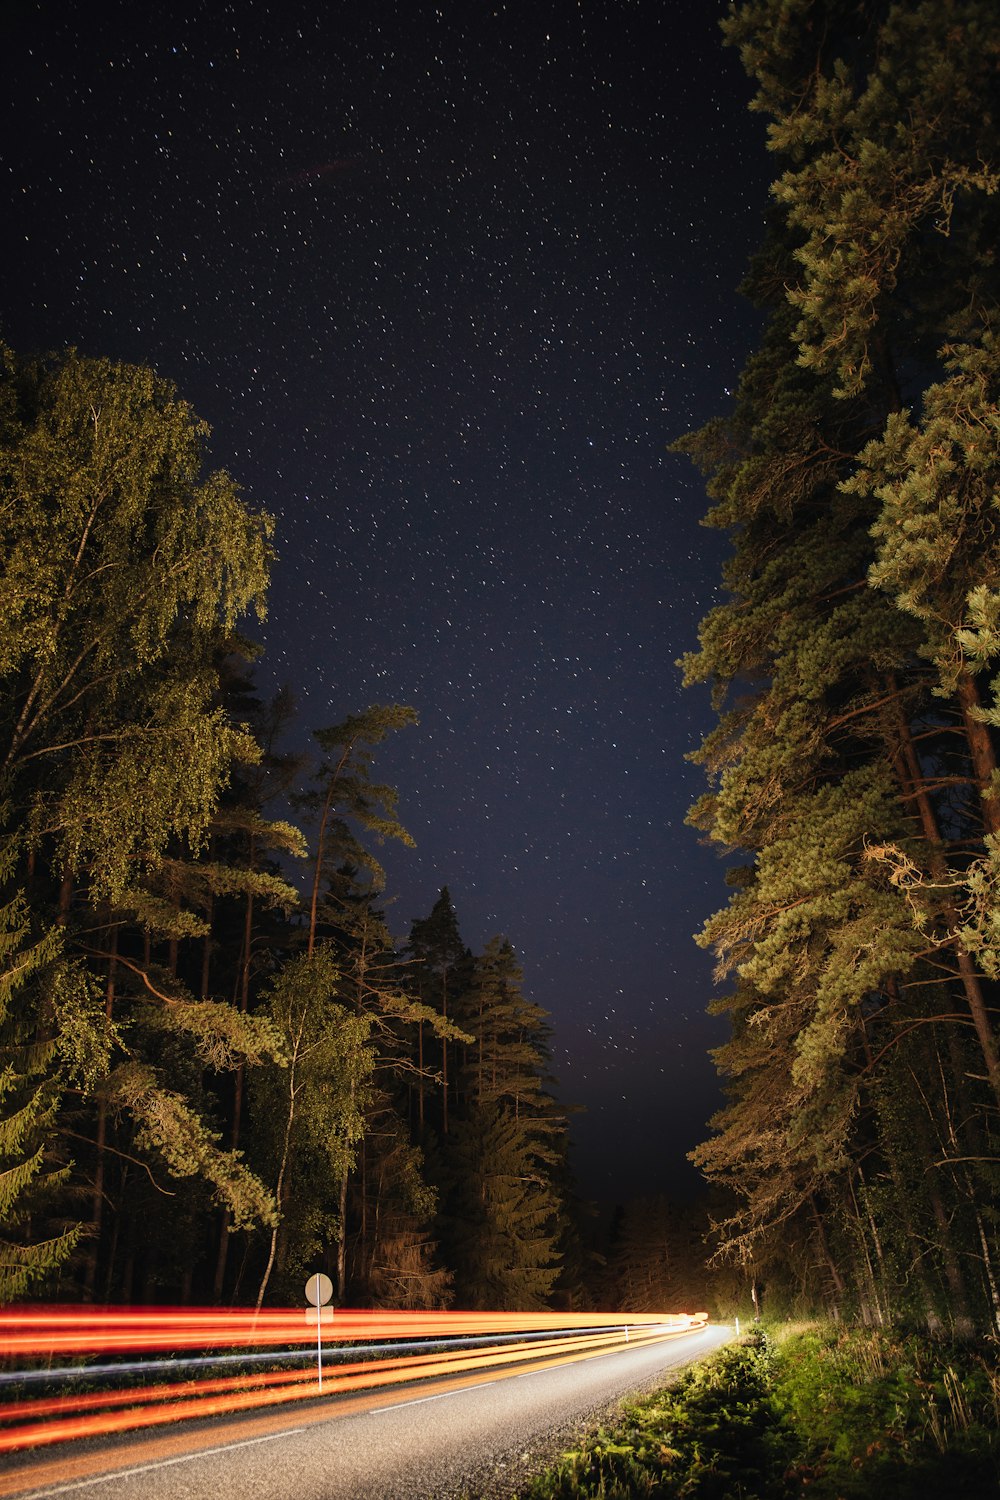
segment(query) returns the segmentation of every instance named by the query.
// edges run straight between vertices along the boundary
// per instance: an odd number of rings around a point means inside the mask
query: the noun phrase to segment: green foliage
[[[462,997],[458,1012],[476,1044],[467,1053],[461,1074],[460,1091],[475,1108],[487,1104],[502,1104],[516,1118],[528,1122],[535,1139],[564,1130],[566,1117],[546,1090],[549,1030],[547,1013],[523,995],[523,973],[510,942],[499,936],[492,938],[470,968],[468,987]]]
[[[281,1220],[273,1225],[272,1258],[278,1257],[279,1291],[286,1295],[346,1231],[340,1217],[340,1181],[354,1161],[354,1148],[363,1135],[365,1102],[375,1059],[369,1044],[370,1022],[367,1016],[352,1013],[335,1000],[341,975],[328,948],[318,948],[311,956],[301,955],[286,963],[272,985],[264,1013],[280,1039],[285,1066],[263,1069],[253,1078],[251,1094],[255,1107],[253,1160],[275,1185],[274,1194]],[[270,1261],[260,1295],[270,1276]]]
[[[19,891],[0,909],[0,1227],[0,1303],[15,1300],[66,1263],[79,1238],[79,1227],[70,1226],[47,1238],[37,1239],[31,1229],[31,1214],[66,1180],[66,1166],[53,1159],[50,1143],[65,1084],[70,1079],[86,1082],[103,1052],[95,1039],[88,1006],[90,994],[85,977],[64,958],[61,934],[51,929],[32,941],[29,907]],[[58,1025],[40,1036],[30,1019],[45,1008]]]
[[[412,848],[414,841],[396,817],[397,794],[393,786],[372,782],[373,749],[390,733],[419,722],[415,709],[401,705],[373,705],[361,714],[351,715],[342,723],[313,732],[323,756],[314,778],[314,788],[297,799],[297,806],[319,815],[310,916],[310,944],[314,943],[319,897],[323,881],[344,864],[367,870],[378,887],[384,886],[384,871],[356,830],[374,835],[379,842],[391,837]]]
[[[244,664],[254,651],[238,630],[249,609],[262,616],[270,553],[271,519],[246,507],[228,474],[203,472],[208,428],[154,371],[68,353],[33,361],[0,351],[0,1299],[53,1289],[89,1300],[244,1296],[252,1276],[263,1295],[297,1296],[303,1274],[322,1263],[386,1306],[445,1305],[453,1278],[435,1243],[441,1198],[426,1163],[434,1126],[471,1095],[470,1056],[480,1042],[479,1103],[509,1107],[473,1125],[495,1168],[475,1179],[493,1235],[488,1266],[509,1301],[542,1305],[555,1277],[565,1123],[548,1090],[545,1017],[523,997],[513,950],[497,941],[479,963],[475,1035],[459,1009],[475,962],[464,948],[448,955],[431,930],[423,953],[399,954],[378,905],[384,876],[372,848],[386,838],[413,844],[397,815],[395,788],[374,779],[374,753],[390,734],[417,722],[412,707],[376,704],[314,735],[320,758],[307,790],[295,795],[306,758],[278,748],[293,713],[287,692],[261,704]],[[265,811],[279,796],[315,815],[314,839]],[[281,861],[311,855],[311,891],[304,903]]]
[[[821,1328],[788,1336],[778,1345],[774,1403],[797,1449],[790,1475],[796,1486],[820,1497],[866,1500],[873,1495],[919,1500],[928,1495],[950,1492],[970,1497],[994,1496],[1000,1483],[1000,1442],[997,1404],[1000,1376],[992,1357],[967,1346],[949,1347],[913,1337],[902,1339],[873,1331]]]
[[[237,1154],[219,1149],[219,1135],[211,1130],[177,1091],[161,1085],[152,1069],[140,1064],[120,1068],[114,1074],[109,1094],[112,1107],[126,1109],[137,1123],[136,1144],[160,1157],[175,1178],[196,1177],[212,1185],[217,1201],[229,1210],[236,1228],[275,1222],[274,1200]]]
[[[988,105],[999,51],[995,10],[988,0],[967,0],[945,7],[932,0],[914,4],[866,5],[855,16],[838,0],[821,26],[815,26],[808,3],[755,0],[739,7],[726,23],[727,40],[740,48],[744,65],[760,86],[753,107],[773,116],[768,143],[789,164],[773,187],[796,237],[801,279],[787,294],[799,317],[793,335],[803,366],[836,377],[835,396],[856,395],[877,370],[886,323],[895,334],[903,294],[919,307],[937,299],[944,242],[958,237],[958,248],[947,245],[949,269],[961,279],[974,278],[992,261],[990,198],[997,192],[996,121]]]
[[[826,1328],[781,1333],[775,1344],[762,1332],[729,1346],[685,1374],[677,1384],[627,1409],[618,1426],[597,1436],[521,1492],[523,1500],[584,1500],[588,1497],[686,1497],[690,1500],[776,1500],[806,1493],[827,1500],[920,1500],[950,1491],[977,1500],[996,1494],[1000,1480],[999,1373],[993,1360],[967,1347],[951,1348],[915,1338],[902,1340],[872,1331]]]
[[[8,422],[0,449],[0,677],[11,687],[0,723],[0,755],[10,794],[36,840],[54,837],[59,861],[72,871],[87,868],[95,893],[118,898],[135,870],[154,861],[172,835],[198,845],[234,758],[256,756],[255,746],[210,703],[215,680],[210,660],[221,638],[251,605],[262,612],[271,522],[246,510],[229,476],[199,474],[207,431],[168,383],[148,370],[70,354],[35,365],[7,364]]]
[[[578,1453],[567,1455],[556,1471],[538,1478],[523,1492],[524,1500],[571,1500],[593,1497],[621,1500],[634,1496],[685,1497],[700,1500],[775,1500],[791,1492],[782,1481],[788,1446],[771,1398],[774,1356],[762,1335],[728,1347],[684,1373],[678,1384],[626,1409],[622,1423],[611,1432],[602,1431]]]
[[[711,683],[720,721],[697,754],[711,782],[689,821],[741,861],[730,900],[701,933],[735,990],[714,1007],[730,1016],[733,1036],[715,1055],[730,1098],[694,1159],[730,1195],[719,1211],[717,1256],[765,1271],[799,1305],[858,1308],[871,1318],[902,1307],[931,1326],[992,1321],[994,1184],[970,1176],[995,1151],[1000,1064],[985,980],[997,971],[997,683],[986,684],[1000,649],[1000,533],[996,505],[1000,201],[994,88],[1000,17],[986,0],[830,2],[820,18],[810,0],[743,0],[723,25],[758,88],[753,107],[768,115],[777,173],[768,237],[747,286],[770,322],[740,381],[733,413],[680,442],[706,472],[711,523],[732,533],[726,597],[702,623],[699,649],[683,660],[686,681]]]
[[[255,760],[257,746],[216,702],[219,651],[248,607],[263,612],[271,520],[248,511],[227,474],[201,474],[207,431],[169,384],[149,370],[68,354],[25,362],[3,351],[0,385],[0,761],[5,911],[0,1010],[7,1157],[0,1216],[9,1235],[3,1295],[22,1290],[66,1260],[83,1233],[79,1219],[34,1248],[29,1239],[44,1216],[26,1206],[74,1176],[68,1141],[79,1136],[81,1105],[65,1098],[96,1102],[103,1132],[108,1108],[129,1118],[130,1143],[178,1176],[205,1179],[241,1224],[273,1213],[266,1193],[198,1111],[187,1079],[164,1080],[146,1046],[157,1032],[175,1037],[185,1031],[206,1063],[231,1066],[272,1046],[260,1026],[220,1005],[195,1012],[181,986],[151,982],[148,965],[94,952],[92,934],[106,926],[109,902],[127,908],[132,893],[153,928],[151,883],[163,873],[169,847],[199,850],[235,759]],[[141,977],[152,1000],[120,1023],[112,1014],[118,963]],[[205,930],[174,905],[171,936]],[[51,905],[53,880],[60,884],[55,921]],[[91,1192],[99,1215],[101,1188]]]

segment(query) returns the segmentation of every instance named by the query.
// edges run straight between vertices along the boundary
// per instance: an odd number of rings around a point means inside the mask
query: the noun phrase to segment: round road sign
[[[333,1292],[333,1285],[331,1279],[323,1273],[316,1273],[307,1280],[305,1287],[305,1295],[308,1302],[315,1306],[320,1306],[330,1302]]]

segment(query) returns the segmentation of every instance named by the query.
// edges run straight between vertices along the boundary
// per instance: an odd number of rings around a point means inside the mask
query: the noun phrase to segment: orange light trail
[[[281,1370],[160,1382],[149,1386],[41,1396],[7,1403],[0,1428],[0,1451],[9,1451],[295,1401],[513,1365],[592,1356],[629,1344],[662,1340],[705,1327],[707,1314],[595,1314],[419,1312],[376,1312],[341,1310],[322,1328],[329,1361],[331,1345],[377,1342],[382,1357],[349,1359],[365,1350],[344,1350],[325,1366],[321,1391],[313,1371]],[[210,1351],[205,1362],[211,1362],[220,1348],[240,1349],[293,1344],[293,1357],[309,1359],[316,1346],[315,1318],[310,1326],[303,1310],[221,1313],[217,1310],[101,1310],[59,1307],[0,1310],[0,1357],[50,1361],[55,1357],[197,1348]],[[393,1340],[459,1344],[458,1348],[389,1354]],[[90,1373],[86,1364],[50,1372],[50,1380],[80,1379]],[[44,1375],[37,1368],[0,1375],[6,1386]],[[122,1378],[143,1368],[124,1363],[110,1368]],[[506,1342],[470,1348],[471,1342],[502,1337]],[[239,1359],[238,1352],[219,1359]]]
[[[223,1312],[216,1309],[108,1309],[48,1307],[0,1310],[0,1359],[14,1357],[45,1358],[57,1354],[131,1352],[158,1349],[253,1347],[281,1344],[308,1344],[316,1333],[310,1333],[304,1310],[285,1309],[262,1312]],[[674,1323],[680,1332],[689,1329],[691,1318],[704,1319],[704,1314],[566,1314],[562,1313],[400,1312],[338,1309],[331,1322],[323,1324],[323,1342],[448,1337],[524,1332]]]

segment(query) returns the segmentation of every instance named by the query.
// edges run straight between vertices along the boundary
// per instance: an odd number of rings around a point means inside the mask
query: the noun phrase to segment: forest
[[[415,720],[412,708],[377,705],[314,733],[310,756],[277,748],[291,711],[286,693],[264,703],[253,692],[252,647],[237,622],[264,603],[272,522],[245,506],[226,473],[202,473],[206,431],[172,386],[149,371],[70,353],[45,360],[4,359],[2,394],[4,767],[0,1011],[3,1029],[0,1300],[35,1294],[104,1301],[300,1301],[302,1280],[320,1265],[332,1272],[339,1300],[400,1307],[543,1307],[560,1271],[566,1177],[566,1119],[549,1088],[545,1015],[525,998],[514,949],[499,936],[476,956],[464,946],[447,889],[399,950],[380,908],[385,881],[374,850],[387,839],[408,841],[392,790],[372,776],[377,745]],[[297,812],[311,837],[281,814]]]
[[[709,1298],[718,1315],[744,1307],[962,1333],[1000,1329],[1000,1045],[996,1026],[1000,967],[1000,335],[999,18],[990,0],[744,0],[723,25],[755,89],[751,114],[765,117],[775,173],[765,238],[744,283],[762,327],[729,412],[671,444],[705,474],[710,525],[729,539],[722,594],[681,665],[687,683],[710,685],[715,721],[696,756],[709,783],[689,822],[725,856],[730,899],[697,937],[715,956],[728,1039],[715,1054],[727,1099],[693,1158],[706,1180],[705,1202],[682,1212],[661,1198],[623,1206],[603,1256],[568,1168],[568,1109],[550,1073],[548,1018],[527,996],[514,946],[501,934],[473,954],[447,888],[403,943],[389,933],[380,845],[409,839],[393,788],[377,780],[378,746],[415,722],[413,707],[376,703],[300,737],[289,695],[258,695],[249,615],[264,612],[274,524],[206,463],[208,431],[172,384],[149,369],[68,352],[42,357],[3,350],[0,374],[0,958],[0,1299],[256,1303],[298,1299],[306,1274],[327,1269],[340,1303],[395,1307],[660,1307]]]
[[[711,683],[718,719],[698,753],[710,783],[690,822],[731,855],[729,904],[707,922],[699,940],[716,951],[731,1039],[717,1053],[728,1100],[694,1159],[729,1202],[719,1215],[717,1255],[759,1280],[765,1304],[958,1331],[999,1327],[997,981],[1000,976],[1000,779],[997,762],[1000,620],[998,461],[1000,374],[998,77],[1000,26],[995,6],[964,0],[902,5],[750,0],[724,26],[756,88],[751,108],[765,117],[775,168],[768,233],[745,284],[765,321],[761,342],[743,372],[733,411],[680,442],[705,473],[712,506],[706,521],[730,535],[725,601],[710,612],[684,665],[687,681]]]
[[[170,383],[146,369],[68,353],[29,360],[4,351],[2,390],[4,769],[0,1123],[0,1301],[36,1296],[103,1302],[298,1302],[307,1276],[328,1270],[340,1305],[530,1309],[628,1296],[650,1308],[680,1296],[681,1245],[702,1249],[662,1201],[629,1211],[621,1227],[622,1261],[606,1268],[568,1168],[568,1115],[550,1077],[548,1017],[526,994],[513,945],[499,934],[477,955],[465,945],[447,888],[402,943],[390,935],[379,849],[388,839],[410,843],[393,788],[375,779],[378,745],[416,722],[412,707],[379,704],[313,732],[309,748],[287,750],[297,726],[287,690],[264,702],[253,688],[254,648],[238,621],[264,604],[272,521],[247,507],[227,473],[203,473],[206,430]]]

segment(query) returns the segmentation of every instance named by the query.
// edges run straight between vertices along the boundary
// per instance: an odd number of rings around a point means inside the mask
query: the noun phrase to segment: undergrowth
[[[626,1500],[636,1497],[663,1497],[667,1500],[788,1500],[807,1495],[823,1500],[923,1500],[949,1493],[971,1500],[1000,1496],[1000,1371],[993,1346],[958,1346],[864,1330],[826,1328],[808,1329],[773,1338],[758,1330],[685,1373],[677,1384],[627,1408],[614,1431],[602,1431],[520,1492],[523,1500]]]

